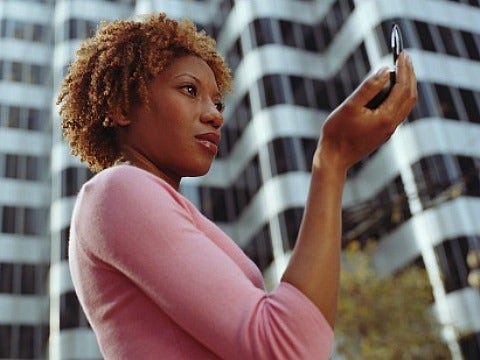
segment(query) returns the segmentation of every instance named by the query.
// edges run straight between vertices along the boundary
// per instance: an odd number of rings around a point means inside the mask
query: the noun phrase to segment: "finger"
[[[415,104],[418,96],[417,83],[412,61],[410,56],[406,55],[407,64],[407,68],[409,73],[408,82],[408,86],[406,90],[406,99],[404,103],[407,116]]]
[[[402,52],[399,57],[397,63],[397,70],[396,83],[386,101],[381,105],[385,110],[390,112],[395,115],[398,123],[402,122],[408,114],[415,103],[417,95],[416,78],[414,73],[413,66],[409,56],[404,52]]]
[[[376,74],[372,75],[364,80],[354,91],[350,96],[348,100],[363,107],[367,103],[377,95],[387,84],[390,78],[390,72],[387,67],[383,67],[378,70]]]
[[[405,53],[404,56],[403,66],[399,69],[401,72],[399,75],[399,83],[402,88],[403,86],[403,96],[401,99],[401,103],[398,108],[400,116],[406,117],[413,107],[416,102],[417,98],[417,83],[412,61],[410,56]]]
[[[396,68],[397,68],[396,73],[397,74],[396,79],[396,83],[401,84],[405,84],[409,83],[411,75],[413,71],[413,68],[411,63],[410,58],[405,51],[402,51],[398,58]]]
[[[395,108],[399,104],[401,100],[404,95],[405,87],[409,82],[409,76],[410,76],[405,52],[403,50],[399,56],[397,60],[396,69],[396,79],[395,84],[392,89],[387,99],[384,103],[385,106],[390,106],[388,105],[394,104]]]

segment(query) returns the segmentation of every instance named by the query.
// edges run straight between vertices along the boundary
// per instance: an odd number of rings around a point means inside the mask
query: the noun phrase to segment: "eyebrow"
[[[193,74],[189,72],[183,72],[172,77],[174,78],[172,79],[176,79],[183,76],[187,76],[195,80],[195,82],[199,84],[202,84],[205,83],[201,81],[198,77]],[[214,94],[215,97],[223,98],[220,92],[218,90],[218,86],[216,82],[215,83],[215,87],[217,88]]]

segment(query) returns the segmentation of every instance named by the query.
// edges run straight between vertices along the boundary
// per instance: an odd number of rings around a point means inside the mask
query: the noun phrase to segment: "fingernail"
[[[376,74],[377,77],[382,77],[386,75],[389,71],[390,70],[386,67],[383,67],[379,69]]]

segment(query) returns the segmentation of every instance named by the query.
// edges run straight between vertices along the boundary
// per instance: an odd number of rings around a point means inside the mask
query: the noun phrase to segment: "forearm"
[[[370,100],[384,87],[390,77],[387,68],[366,79],[327,119],[322,128],[322,135],[313,161],[311,183],[303,220],[291,259],[283,278],[304,293],[319,309],[332,327],[335,320],[340,268],[341,238],[341,204],[347,169],[355,163],[370,154],[388,139],[414,106],[417,94],[415,77],[411,60],[403,51],[397,60],[397,78],[396,83],[387,99],[376,109],[372,110],[363,106]]]
[[[340,267],[341,237],[341,205],[343,189],[346,177],[346,170],[338,166],[332,161],[317,159],[313,164],[311,182],[304,215],[295,247],[289,264],[283,276],[282,280],[292,284],[305,294],[320,310],[333,329],[335,319]]]

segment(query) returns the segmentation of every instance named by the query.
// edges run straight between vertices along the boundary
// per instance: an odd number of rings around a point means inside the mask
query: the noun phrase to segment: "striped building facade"
[[[351,170],[344,193],[344,242],[377,240],[375,263],[381,274],[395,273],[412,264],[426,266],[436,299],[433,308],[444,327],[444,335],[454,359],[480,359],[480,290],[467,281],[472,270],[466,260],[468,255],[480,252],[480,4],[478,0],[449,1],[431,0],[268,0],[213,0],[199,1],[177,0],[3,0],[0,7],[0,359],[101,359],[95,338],[77,302],[69,276],[67,258],[69,221],[77,190],[92,174],[70,155],[61,135],[55,104],[56,91],[79,42],[94,31],[100,20],[129,18],[136,14],[164,11],[171,17],[188,17],[217,39],[218,47],[233,70],[235,93],[227,99],[221,151],[208,175],[183,180],[181,191],[228,233],[261,268],[269,285],[275,284],[293,246],[308,188],[310,163],[324,119],[367,75],[392,61],[387,48],[391,23],[396,21],[403,31],[404,43],[412,57],[418,78],[419,103],[407,120],[382,148]]]

